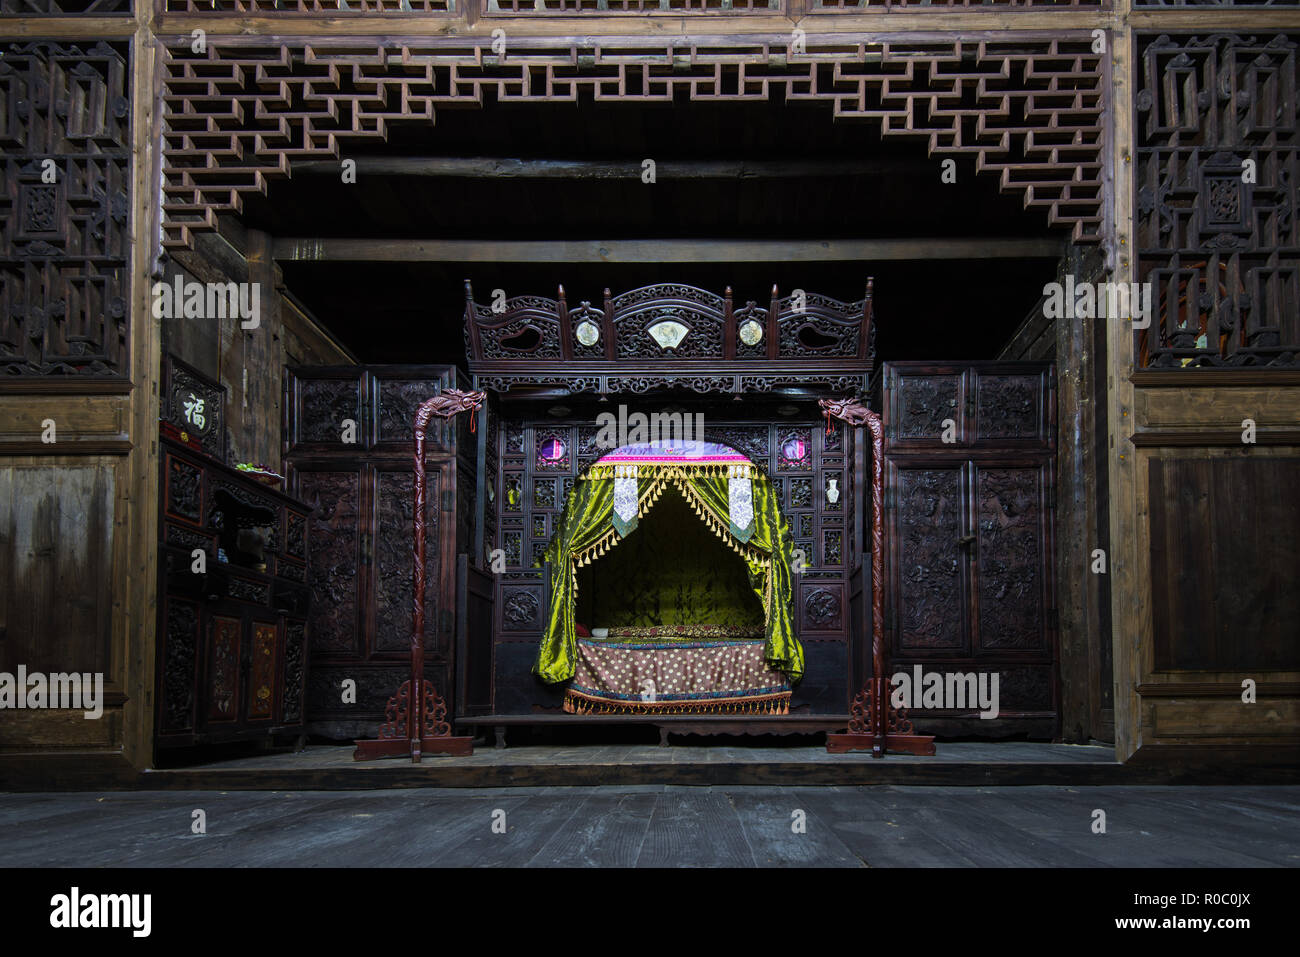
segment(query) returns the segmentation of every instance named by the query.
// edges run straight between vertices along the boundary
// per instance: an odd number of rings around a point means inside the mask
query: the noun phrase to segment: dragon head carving
[[[840,399],[819,399],[819,404],[826,416],[846,422],[851,425],[858,426],[866,424],[869,416],[868,411],[861,401],[851,397],[847,397]]]
[[[449,418],[463,411],[473,411],[478,409],[486,399],[486,393],[482,391],[466,391],[454,389],[447,389],[429,401],[429,409],[432,414],[445,418]]]

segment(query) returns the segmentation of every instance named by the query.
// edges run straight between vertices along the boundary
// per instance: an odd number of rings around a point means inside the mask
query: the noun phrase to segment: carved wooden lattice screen
[[[286,0],[193,0],[164,0],[165,11],[205,16],[229,14],[257,14],[262,15],[327,13],[332,16],[385,15],[457,15],[456,0]]]
[[[65,374],[117,378],[127,373],[128,281],[127,267],[130,176],[130,115],[124,51],[103,42],[87,48],[50,43],[8,44],[0,61],[0,376]]]
[[[781,11],[784,7],[784,0],[486,0],[485,12],[489,15],[517,16],[522,15],[555,16],[629,14],[641,15],[659,12],[678,14],[737,15],[760,13],[769,14]]]
[[[808,38],[806,54],[790,53],[788,34],[708,47],[686,39],[631,39],[614,44],[517,39],[499,59],[487,43],[436,40],[367,46],[229,39],[194,54],[188,40],[164,48],[164,235],[167,246],[186,247],[193,229],[213,229],[217,212],[240,209],[242,193],[265,190],[270,178],[286,175],[294,158],[337,157],[343,143],[385,139],[389,122],[431,123],[440,105],[475,106],[490,98],[500,102],[574,102],[580,97],[613,102],[667,103],[679,95],[700,101],[832,102],[835,117],[878,122],[883,135],[922,137],[932,155],[972,154],[979,169],[997,171],[1003,190],[1022,193],[1026,206],[1044,209],[1049,222],[1070,229],[1076,242],[1098,239],[1105,203],[1102,179],[1104,94],[1101,56],[1093,52],[1091,38],[1017,34],[977,40],[833,43]]]
[[[1297,83],[1297,34],[1278,35],[1150,36],[1140,39],[1142,81],[1136,93],[1139,277],[1152,284],[1152,328],[1139,334],[1139,365],[1155,367],[1296,366],[1300,359],[1300,183]]]
[[[75,16],[98,16],[120,14],[129,14],[132,10],[132,0],[0,0],[0,17]]]

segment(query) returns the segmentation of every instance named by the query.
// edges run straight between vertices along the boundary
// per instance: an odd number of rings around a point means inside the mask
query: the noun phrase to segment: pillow
[[[617,627],[608,629],[610,638],[650,639],[698,639],[715,640],[732,638],[737,639],[755,639],[764,637],[764,626],[738,626],[707,624],[693,624],[641,627]]]
[[[610,630],[609,628],[602,627],[599,627],[591,629],[591,637],[602,640],[608,638]]]
[[[591,633],[582,623],[575,623],[575,632],[578,637],[592,637]]]

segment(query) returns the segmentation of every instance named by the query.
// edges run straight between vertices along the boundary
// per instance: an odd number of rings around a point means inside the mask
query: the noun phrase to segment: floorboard
[[[412,867],[428,866],[585,867],[914,867],[945,866],[1014,867],[1296,867],[1300,862],[1300,786],[1186,787],[689,787],[638,785],[632,786],[406,789],[343,791],[179,791],[0,794],[5,866]],[[1107,811],[1106,833],[1091,832],[1093,809]],[[195,808],[206,812],[206,834],[191,833]],[[505,812],[505,833],[492,830],[496,809]]]

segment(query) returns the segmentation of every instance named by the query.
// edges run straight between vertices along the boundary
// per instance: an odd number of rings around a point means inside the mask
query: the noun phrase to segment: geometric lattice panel
[[[0,0],[0,17],[81,15],[96,16],[119,14],[129,14],[132,10],[131,0]]]
[[[121,376],[126,374],[130,166],[130,120],[124,56],[103,42],[87,49],[50,43],[9,44],[0,60],[0,375],[68,375]]]
[[[1097,240],[1102,220],[1103,110],[1102,56],[1092,52],[1092,37],[1066,38],[1019,34],[1010,39],[833,42],[807,37],[806,52],[791,52],[789,35],[735,38],[706,43],[687,38],[571,41],[568,46],[512,37],[506,55],[497,58],[488,40],[352,41],[225,43],[210,38],[204,53],[194,53],[187,40],[164,50],[164,242],[170,247],[188,246],[190,230],[214,228],[218,212],[240,209],[242,193],[266,190],[269,178],[286,175],[294,159],[338,157],[341,144],[384,140],[390,123],[432,124],[438,106],[478,107],[486,100],[514,103],[741,101],[830,102],[836,120],[872,122],[884,136],[914,137],[926,143],[931,156],[971,155],[978,169],[998,172],[1003,192],[1015,192],[1079,241]]]
[[[1139,365],[1160,368],[1261,366],[1294,367],[1300,362],[1300,114],[1297,34],[1212,35],[1140,37],[1141,82],[1135,85],[1139,278],[1152,284],[1152,324],[1138,335]]]
[[[1138,7],[1242,7],[1246,8],[1269,7],[1283,8],[1300,6],[1300,0],[1133,0],[1133,6]]]
[[[922,12],[930,10],[961,9],[996,7],[1073,8],[1097,8],[1102,6],[1102,0],[814,0],[812,12],[844,12],[863,11],[872,12],[883,9],[900,9],[909,12]]]
[[[205,16],[228,14],[327,14],[332,17],[364,15],[405,14],[423,15],[454,14],[456,9],[455,0],[164,0],[164,11]]]
[[[484,11],[486,16],[568,16],[588,14],[595,16],[665,12],[676,14],[732,15],[753,13],[770,14],[777,13],[784,9],[783,0],[543,0],[486,0]]]

